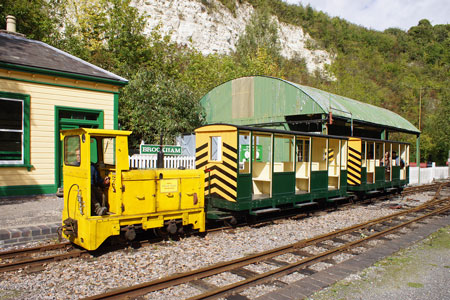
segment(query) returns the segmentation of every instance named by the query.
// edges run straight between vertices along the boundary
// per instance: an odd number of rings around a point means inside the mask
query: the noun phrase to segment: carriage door
[[[59,138],[59,131],[63,130],[81,128],[103,128],[103,111],[97,110],[84,109],[61,107],[55,107],[55,117],[57,121],[55,125],[55,136],[56,140],[55,155],[56,162],[55,179],[58,188],[63,187],[63,173],[62,169],[63,161],[63,145]],[[97,146],[91,143],[91,153],[96,153],[98,149],[92,149],[92,148]]]

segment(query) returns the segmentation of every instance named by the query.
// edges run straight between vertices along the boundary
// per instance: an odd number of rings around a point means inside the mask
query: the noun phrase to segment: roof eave
[[[111,85],[124,86],[128,84],[128,80],[117,80],[87,75],[72,73],[40,68],[29,66],[8,63],[4,62],[0,62],[0,67],[6,69],[19,71],[30,72],[46,75],[63,77],[73,79],[89,81],[98,83],[111,84]]]
[[[411,134],[420,135],[421,132],[417,130],[417,131],[391,126],[379,124],[367,121],[357,119],[353,119],[354,124],[356,121],[357,123],[369,125],[373,127],[379,128],[383,128],[387,129],[391,131],[407,133]],[[340,116],[335,116],[337,117],[332,117],[334,118],[349,121],[347,122],[351,122],[351,119],[346,117]]]

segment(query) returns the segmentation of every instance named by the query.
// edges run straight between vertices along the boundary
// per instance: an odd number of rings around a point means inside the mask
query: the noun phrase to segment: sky
[[[450,23],[450,0],[283,0],[291,4],[296,4],[300,3],[304,6],[310,4],[314,9],[322,11],[326,13],[330,16],[338,16],[352,23],[373,29],[382,31],[390,27],[394,27],[406,30],[413,26],[417,25],[419,20],[424,19],[428,19],[432,25]]]

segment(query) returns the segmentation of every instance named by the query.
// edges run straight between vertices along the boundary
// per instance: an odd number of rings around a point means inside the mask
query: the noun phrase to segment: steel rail
[[[59,254],[42,257],[23,260],[21,261],[17,261],[10,263],[0,265],[0,273],[10,271],[21,269],[27,267],[39,266],[48,263],[78,257],[89,254],[88,250],[75,250],[68,253]]]
[[[187,300],[214,299],[218,297],[225,296],[232,292],[238,292],[243,290],[249,286],[252,286],[266,282],[273,279],[293,272],[297,270],[301,267],[313,264],[333,256],[339,253],[343,252],[368,241],[388,234],[410,224],[440,213],[450,210],[450,203],[443,208],[439,208],[422,216],[417,217],[411,220],[406,221],[401,224],[391,227],[382,231],[363,238],[359,240],[347,243],[339,247],[321,253],[317,255],[306,258],[299,261],[262,274],[259,274],[254,277],[235,283],[189,298]],[[449,200],[450,198],[445,199]]]
[[[280,247],[237,259],[231,261],[220,263],[210,266],[180,274],[173,275],[168,277],[120,289],[89,297],[84,299],[122,299],[125,297],[136,297],[144,295],[148,293],[188,282],[228,271],[270,258],[281,255],[290,251],[323,241],[350,232],[372,226],[377,223],[393,219],[401,215],[410,213],[422,210],[433,204],[440,203],[449,199],[437,200],[438,195],[443,185],[440,186],[433,200],[411,209],[373,220],[329,233],[317,236],[309,239],[303,240],[293,244]]]
[[[26,254],[36,253],[54,250],[57,250],[65,248],[72,246],[73,245],[69,242],[65,242],[57,244],[52,244],[39,246],[26,248],[22,248],[6,251],[4,251],[0,252],[0,259],[3,259],[15,257],[22,255],[28,255]]]

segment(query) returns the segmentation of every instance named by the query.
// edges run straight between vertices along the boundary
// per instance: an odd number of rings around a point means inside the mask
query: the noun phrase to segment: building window
[[[11,93],[6,93],[0,92],[0,166],[29,166],[30,162],[29,157],[29,97],[26,95]]]

